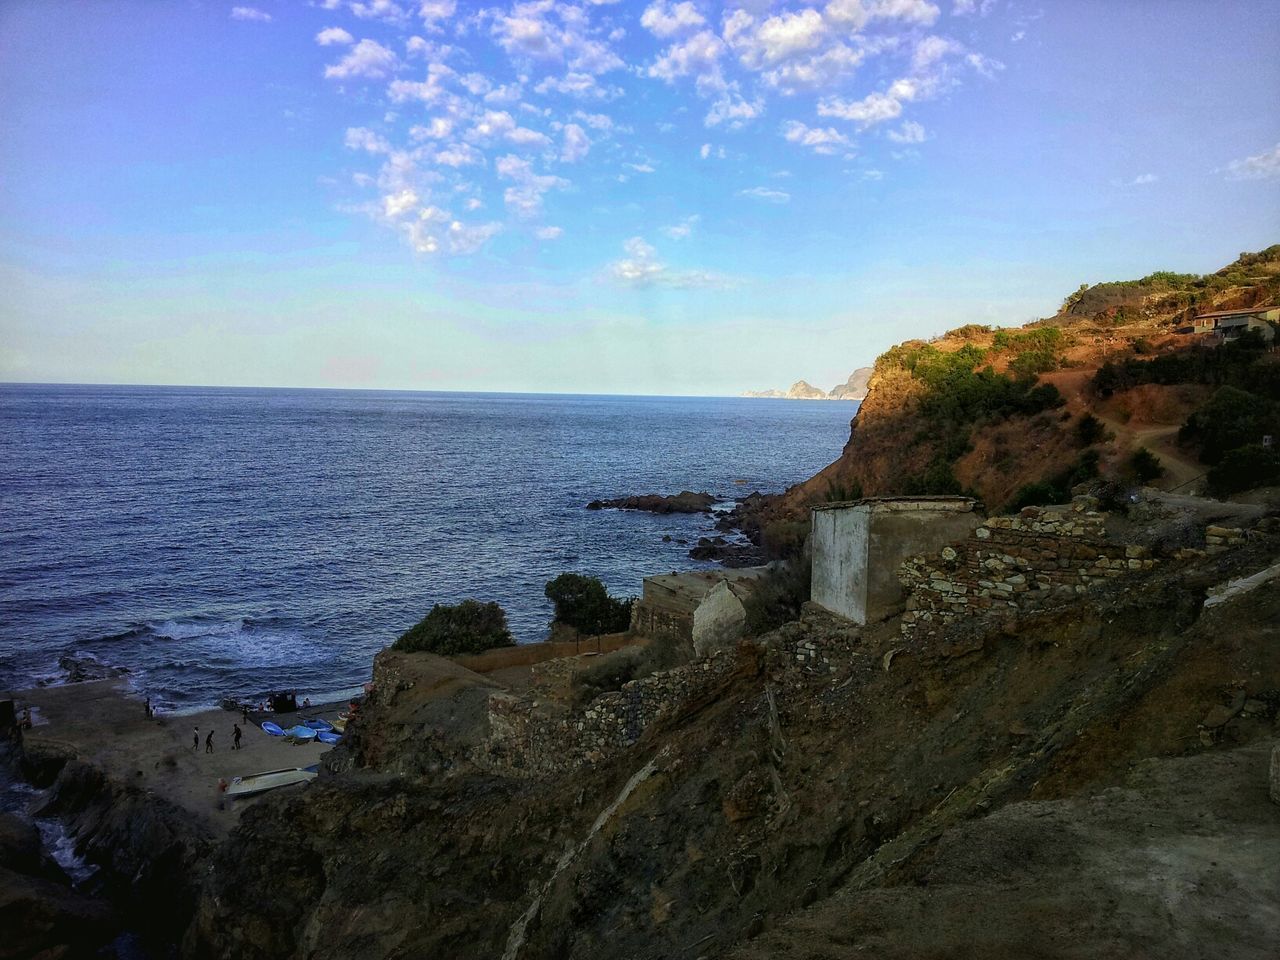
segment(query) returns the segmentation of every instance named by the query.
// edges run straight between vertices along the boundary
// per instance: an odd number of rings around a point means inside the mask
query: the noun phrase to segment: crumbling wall
[[[990,518],[967,538],[930,557],[915,556],[899,566],[899,577],[909,593],[901,628],[905,637],[931,633],[945,625],[967,617],[1007,618],[1086,593],[1094,586],[1126,573],[1150,569],[1160,562],[1145,546],[1107,540],[1106,514],[1097,510],[1095,500],[1082,496],[1066,510],[1028,507],[1015,516]],[[1207,551],[1215,552],[1244,541],[1243,530],[1212,526],[1206,530]],[[1189,548],[1172,553],[1174,560],[1204,552]]]
[[[650,724],[712,688],[734,670],[737,658],[733,652],[723,652],[695,662],[625,683],[619,691],[603,694],[579,711],[568,711],[538,699],[536,692],[520,696],[502,693],[491,693],[488,706],[490,734],[484,750],[476,761],[491,772],[518,777],[551,776],[587,763],[596,763],[633,745]]]

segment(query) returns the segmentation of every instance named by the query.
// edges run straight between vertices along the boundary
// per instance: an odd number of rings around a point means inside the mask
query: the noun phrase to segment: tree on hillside
[[[623,600],[610,597],[603,583],[597,578],[574,573],[565,573],[546,583],[545,594],[554,604],[554,620],[572,627],[584,635],[596,635],[625,631],[629,626],[634,597]]]

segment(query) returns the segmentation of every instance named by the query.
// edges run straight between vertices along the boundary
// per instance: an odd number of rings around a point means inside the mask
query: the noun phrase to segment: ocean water
[[[371,656],[438,603],[471,597],[501,602],[520,643],[545,638],[550,617],[544,582],[566,570],[599,575],[615,594],[637,594],[645,575],[703,566],[663,535],[694,541],[712,528],[712,518],[584,509],[589,500],[637,493],[703,490],[728,498],[782,489],[809,476],[838,456],[857,405],[847,402],[251,389],[4,385],[0,387],[0,690],[59,680],[58,657],[69,654],[127,668],[134,685],[167,707],[184,708],[288,686],[314,697],[352,688],[368,678]]]

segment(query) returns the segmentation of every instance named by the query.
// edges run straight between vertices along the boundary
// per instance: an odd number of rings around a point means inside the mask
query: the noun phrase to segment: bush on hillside
[[[1207,478],[1210,492],[1217,496],[1224,496],[1261,486],[1280,484],[1280,449],[1264,447],[1260,444],[1250,444],[1230,451],[1208,473]]]
[[[1179,431],[1179,441],[1197,447],[1200,460],[1208,464],[1218,464],[1229,451],[1243,446],[1259,443],[1265,434],[1280,434],[1280,405],[1252,393],[1229,386],[1223,386],[1216,391],[1204,405],[1190,416]]]
[[[1147,448],[1141,447],[1130,457],[1129,466],[1139,483],[1147,483],[1163,475],[1165,470],[1158,457],[1150,452]]]
[[[1076,425],[1077,438],[1083,446],[1090,446],[1104,439],[1107,432],[1104,423],[1091,413],[1085,413]]]
[[[748,636],[760,636],[788,622],[799,619],[801,607],[810,597],[811,564],[799,559],[783,564],[756,580],[743,603],[746,612],[745,631]]]
[[[508,628],[505,613],[497,602],[484,602],[468,599],[456,605],[435,604],[426,616],[402,635],[393,645],[393,649],[405,652],[427,652],[443,656],[478,653],[497,647],[513,646],[514,642]]]
[[[1081,483],[1097,478],[1099,474],[1099,454],[1093,450],[1084,450],[1076,461],[1058,472],[1039,481],[1024,485],[1017,490],[1012,498],[1002,509],[1002,513],[1013,513],[1027,506],[1032,506],[1067,503],[1072,498],[1072,488]]]
[[[554,604],[554,620],[572,627],[584,635],[598,635],[625,631],[629,626],[634,598],[617,599],[610,596],[602,582],[597,578],[575,573],[565,573],[546,583],[545,594]]]
[[[1092,389],[1099,396],[1106,397],[1142,384],[1170,385],[1195,383],[1210,385],[1229,385],[1275,399],[1280,399],[1280,365],[1270,360],[1266,353],[1267,344],[1259,331],[1251,330],[1237,339],[1214,348],[1192,347],[1156,356],[1148,360],[1135,357],[1104,363],[1091,380]]]

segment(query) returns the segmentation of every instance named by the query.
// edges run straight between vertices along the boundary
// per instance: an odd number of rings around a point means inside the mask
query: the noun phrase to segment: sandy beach
[[[224,800],[218,781],[286,767],[302,767],[317,763],[329,747],[317,742],[299,744],[265,734],[254,719],[272,719],[285,729],[304,718],[319,717],[334,719],[347,703],[320,704],[297,714],[250,714],[250,724],[243,723],[240,713],[216,708],[197,713],[146,718],[143,704],[120,678],[12,692],[18,711],[30,706],[33,711],[33,728],[25,734],[32,747],[44,743],[72,751],[124,781],[135,783],[207,820],[218,833],[226,833],[236,822],[240,811],[257,799]],[[243,732],[240,750],[232,750],[234,723],[239,723]],[[205,753],[205,739],[211,728],[214,732],[213,753]],[[193,728],[199,730],[199,747],[193,750]]]

